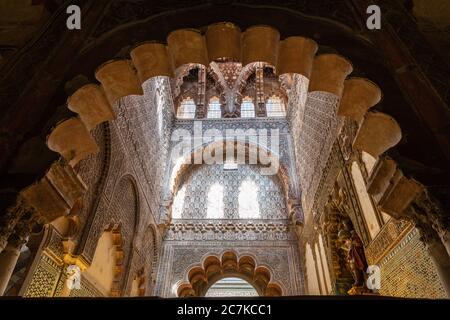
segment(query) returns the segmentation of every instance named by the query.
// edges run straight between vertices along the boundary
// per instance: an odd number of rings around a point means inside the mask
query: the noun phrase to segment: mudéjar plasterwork
[[[41,31],[34,35],[30,30],[14,40],[9,32],[0,34],[0,94],[5,107],[1,123],[0,167],[6,186],[1,190],[0,235],[0,295],[34,297],[92,297],[145,296],[176,297],[209,296],[208,290],[225,278],[238,277],[262,296],[333,295],[369,295],[432,298],[445,298],[450,294],[450,244],[448,216],[449,142],[447,131],[449,98],[444,58],[425,42],[424,37],[440,42],[422,28],[427,21],[420,15],[418,28],[401,2],[379,1],[387,15],[384,29],[367,33],[365,22],[367,1],[248,1],[244,4],[232,1],[215,5],[171,1],[150,5],[144,1],[113,0],[93,2],[83,18],[86,23],[77,35],[58,29],[64,19],[63,4],[32,3],[33,9],[44,9],[42,17],[33,10],[33,26]],[[369,286],[367,268],[381,269],[380,287]],[[21,25],[20,9],[11,16],[13,29]],[[417,4],[415,14],[425,14]]]

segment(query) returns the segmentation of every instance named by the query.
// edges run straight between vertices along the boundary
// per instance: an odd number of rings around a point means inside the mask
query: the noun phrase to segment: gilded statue
[[[353,286],[348,292],[349,295],[354,295],[369,292],[369,290],[366,286],[366,272],[368,265],[365,256],[363,244],[356,232],[351,226],[351,222],[344,220],[341,224],[338,234],[338,238],[340,242],[340,247],[345,253],[345,261],[347,269],[351,274],[354,280]]]

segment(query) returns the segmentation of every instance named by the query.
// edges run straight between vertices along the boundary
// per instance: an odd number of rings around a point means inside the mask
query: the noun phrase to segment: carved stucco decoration
[[[264,103],[272,95],[280,96],[283,100],[287,100],[284,95],[277,77],[273,74],[274,70],[273,66],[264,62],[258,62],[250,63],[245,66],[238,62],[216,62],[212,61],[206,69],[207,77],[205,83],[201,79],[201,71],[204,66],[196,64],[187,64],[180,67],[176,70],[176,77],[174,81],[174,97],[176,105],[188,97],[194,100],[203,118],[206,114],[207,105],[210,98],[214,96],[218,97],[222,107],[222,116],[225,118],[235,118],[240,116],[240,107],[243,97],[247,96],[251,97],[257,112],[260,95]],[[260,86],[256,85],[255,80],[256,73],[265,70],[272,70],[270,74],[265,73]],[[206,95],[202,96],[204,90]],[[206,86],[202,90],[201,86]]]
[[[253,286],[260,296],[280,296],[283,294],[282,289],[275,281],[271,270],[267,267],[258,265],[257,261],[251,256],[247,255],[239,256],[233,251],[226,251],[221,256],[211,255],[203,259],[198,265],[191,267],[187,274],[189,282],[180,284],[177,290],[178,297],[199,296],[204,296],[210,287],[217,281],[225,277],[229,277],[236,276],[243,279]]]
[[[282,119],[218,119],[216,120],[204,120],[200,121],[182,120],[176,120],[173,129],[175,131],[188,133],[195,138],[197,136],[209,141],[212,137],[205,133],[215,130],[221,133],[222,137],[227,138],[227,129],[239,134],[233,138],[236,143],[249,145],[250,141],[255,148],[260,148],[277,156],[280,170],[278,174],[285,185],[286,198],[300,199],[300,193],[298,184],[296,179],[292,179],[295,175],[294,156],[289,135],[288,126],[286,120]],[[179,181],[175,179],[179,173],[186,169],[186,165],[180,167],[176,165],[179,155],[172,150],[181,141],[173,141],[171,145],[171,155],[166,174],[163,193],[165,199],[169,199],[173,196],[172,193],[177,191],[178,187],[173,188],[172,181]],[[268,139],[267,145],[254,144],[254,137],[252,137],[252,130],[257,133],[260,130],[266,130]],[[197,148],[191,143],[191,149],[188,153],[180,155],[190,161],[193,154],[199,150],[203,150],[209,143]],[[276,133],[271,130],[278,130],[279,136],[279,145],[278,150],[272,149],[270,140],[272,135]]]
[[[111,160],[110,168],[115,169],[110,174],[105,185],[105,192],[101,195],[96,214],[102,215],[120,205],[116,202],[117,194],[111,190],[121,189],[121,174],[128,173],[135,178],[134,189],[137,199],[134,204],[139,207],[143,197],[153,213],[163,218],[156,222],[169,222],[171,201],[167,198],[170,167],[167,166],[168,153],[171,147],[169,140],[172,128],[173,108],[171,81],[165,77],[154,77],[143,83],[143,95],[119,96],[110,91],[115,88],[108,88],[107,93],[117,116],[110,134],[115,144],[120,145],[121,152]],[[287,176],[296,177],[291,173],[299,172],[301,185],[304,191],[303,198],[308,209],[314,206],[322,180],[320,173],[327,167],[331,151],[338,132],[343,123],[336,113],[339,97],[323,92],[307,92],[308,81],[295,74],[290,94],[291,112],[296,115],[288,121],[292,131],[299,128],[294,137],[294,147],[297,153],[297,163],[293,157],[290,133],[285,120],[269,121],[238,121],[234,122],[218,121],[206,122],[208,128],[223,130],[227,128],[248,128],[250,124],[262,128],[281,129],[281,149],[279,157]],[[247,223],[244,228],[239,227],[236,229],[264,234],[268,231],[274,230],[276,241],[292,241],[288,228],[261,223]],[[290,179],[287,198],[292,200],[288,205],[294,222],[298,222],[301,214],[298,204],[299,188],[295,179]],[[264,71],[265,65],[258,62],[246,66],[240,73],[236,83],[232,87],[238,92],[244,91],[247,78],[256,71]],[[205,230],[205,226],[193,223],[194,237]],[[173,232],[182,234],[184,229],[178,230],[173,224],[168,226],[168,236]],[[119,63],[127,72],[134,79],[133,72],[124,60]],[[231,228],[232,240],[247,241],[246,237],[232,237],[239,233]],[[95,221],[88,231],[95,230],[103,223],[104,215],[99,222]],[[216,224],[211,231],[218,233],[228,229]],[[270,219],[280,218],[272,205]],[[87,251],[92,250],[94,246],[89,233]],[[175,127],[189,126],[189,122],[177,121]],[[139,259],[132,259],[132,270],[138,265]],[[237,111],[227,105],[230,115]],[[271,94],[278,89],[275,84],[270,90]],[[162,198],[157,193],[165,186]],[[273,202],[283,203],[279,196]],[[137,223],[126,222],[127,228]],[[291,105],[297,101],[301,107]],[[269,238],[260,241],[272,240],[270,231]],[[256,91],[261,84],[255,83]],[[142,94],[139,89],[133,93]],[[125,230],[125,235],[130,234],[129,230]],[[294,106],[300,111],[292,111]],[[142,137],[152,137],[152,139],[142,139]],[[132,209],[121,208],[125,212]],[[225,87],[224,82],[218,87]],[[305,139],[297,139],[299,135]],[[107,79],[101,79],[105,84]],[[99,235],[94,232],[94,238]],[[132,87],[137,87],[135,82]]]
[[[222,241],[209,241],[205,242],[185,241],[167,241],[164,246],[163,255],[160,263],[156,290],[156,294],[163,297],[176,297],[178,293],[177,290],[181,284],[189,282],[188,273],[191,268],[195,266],[206,257],[212,255],[221,256],[223,252],[228,251],[224,248],[232,249],[238,257],[247,255],[253,257],[258,264],[266,267],[272,271],[273,280],[281,286],[283,295],[294,295],[304,293],[304,287],[301,267],[299,261],[297,250],[296,242],[274,241],[258,241],[258,245],[243,241],[227,241],[226,244]]]
[[[186,187],[182,212],[182,219],[191,219],[195,218],[202,219],[207,218],[208,194],[211,186],[218,184],[223,187],[223,213],[225,219],[234,219],[239,218],[239,189],[243,183],[248,181],[255,184],[258,195],[258,202],[260,214],[262,219],[287,219],[286,202],[280,182],[276,176],[269,176],[261,175],[259,166],[255,165],[239,165],[237,170],[224,171],[223,165],[217,164],[215,165],[203,165],[195,166],[191,172],[185,174],[183,183]]]

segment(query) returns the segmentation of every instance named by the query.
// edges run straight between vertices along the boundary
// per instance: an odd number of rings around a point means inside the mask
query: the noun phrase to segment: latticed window
[[[196,105],[193,99],[191,98],[187,98],[183,100],[182,100],[178,109],[177,114],[177,118],[184,119],[194,119],[195,117],[196,109]]]
[[[246,97],[242,100],[241,107],[241,117],[244,118],[254,118],[255,116],[255,107],[253,102],[251,98],[250,97]]]
[[[214,219],[218,219],[223,218],[224,214],[224,204],[223,197],[224,193],[223,190],[223,186],[217,183],[215,183],[210,187],[207,198],[207,218]]]
[[[286,115],[285,106],[283,100],[279,97],[275,96],[271,96],[266,103],[267,118],[268,117],[285,117]]]
[[[258,198],[258,187],[255,182],[249,179],[245,179],[242,183],[239,189],[239,218],[244,219],[260,218],[260,214]]]
[[[218,97],[212,97],[209,102],[208,107],[207,118],[221,118],[221,106],[220,101]]]

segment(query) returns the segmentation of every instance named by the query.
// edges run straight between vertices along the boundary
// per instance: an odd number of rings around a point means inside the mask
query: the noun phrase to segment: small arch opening
[[[244,280],[240,278],[234,277],[226,277],[219,280],[212,285],[208,290],[205,295],[205,297],[255,297],[259,296],[259,295],[255,288],[251,284]]]

